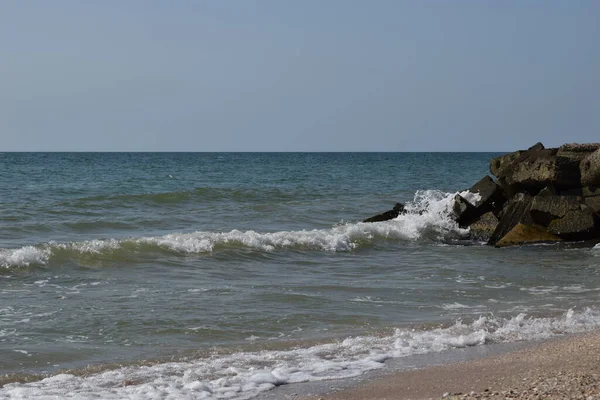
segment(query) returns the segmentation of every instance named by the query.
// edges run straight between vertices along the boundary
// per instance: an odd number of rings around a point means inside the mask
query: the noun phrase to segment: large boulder
[[[586,157],[580,162],[580,166],[581,182],[582,186],[600,186],[600,148]]]
[[[405,206],[401,203],[396,203],[392,210],[387,211],[366,219],[362,222],[378,222],[390,220],[397,218],[401,214],[405,213]]]
[[[545,243],[563,241],[560,237],[548,232],[545,228],[538,225],[528,225],[520,223],[515,226],[494,245],[497,247],[504,247],[532,243]]]
[[[595,213],[599,216],[600,216],[600,196],[596,196],[598,197],[588,197],[584,198],[584,201],[587,206]]]
[[[526,150],[520,150],[501,156],[492,159],[490,163],[490,171],[495,177],[500,178],[503,174],[506,169],[512,165],[525,157],[532,152],[537,152],[545,149],[544,145],[540,141]]]
[[[500,177],[505,168],[510,165],[526,151],[522,150],[518,150],[518,151],[506,154],[507,155],[500,156],[492,159],[490,163],[490,172],[496,177]]]
[[[499,220],[492,211],[486,213],[481,216],[474,222],[469,226],[470,230],[470,235],[471,239],[483,241],[488,241],[498,225]]]
[[[547,186],[551,186],[556,189],[567,189],[580,186],[580,182],[579,161],[566,157],[560,157],[556,155],[556,149],[546,149],[541,151],[529,152],[522,156],[504,170],[500,178],[501,182],[509,194],[520,192],[525,192],[535,195]]]
[[[560,155],[558,148],[545,148],[540,142],[525,151],[519,151],[495,158],[491,161],[490,170],[498,179],[508,199],[518,192],[526,192],[534,196],[545,187],[550,186],[559,191],[579,187],[581,175],[579,165],[586,153],[582,151],[590,147],[579,148],[574,145],[564,148]]]
[[[548,232],[567,240],[584,240],[597,238],[599,235],[598,228],[598,218],[590,208],[586,204],[581,204],[579,209],[568,211],[562,218],[551,221],[547,228]]]
[[[582,158],[589,154],[599,149],[600,149],[600,143],[586,143],[582,144],[578,143],[568,143],[570,144],[565,144],[559,147],[558,152],[558,156],[565,156],[577,158]]]
[[[519,193],[506,203],[502,211],[502,215],[495,230],[489,239],[488,244],[495,245],[519,223],[526,225],[533,225],[534,222],[529,213],[533,198],[529,195],[524,193]]]
[[[583,202],[583,198],[576,196],[561,196],[539,195],[533,199],[530,209],[530,213],[535,223],[545,226],[547,226],[554,220],[564,217],[568,212],[580,210],[580,207]]]

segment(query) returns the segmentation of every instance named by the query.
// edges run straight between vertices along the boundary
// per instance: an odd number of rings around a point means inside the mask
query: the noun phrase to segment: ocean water
[[[469,187],[487,173],[489,161],[496,153],[0,153],[0,385],[0,398],[166,398],[249,399],[282,384],[353,377],[374,369],[385,368],[385,360],[455,348],[537,339],[598,328],[600,324],[600,248],[581,244],[531,246],[497,249],[467,239],[469,232],[456,226],[448,216],[452,195]],[[391,221],[368,224],[359,221],[392,208],[395,202],[406,202],[409,213]]]

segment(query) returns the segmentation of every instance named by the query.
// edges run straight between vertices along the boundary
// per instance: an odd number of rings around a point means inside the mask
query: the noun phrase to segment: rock
[[[485,176],[469,189],[469,192],[479,195],[480,199],[473,203],[472,201],[472,205],[478,208],[484,207],[486,210],[482,212],[482,214],[490,210],[496,206],[496,203],[502,203],[504,200],[503,194],[500,186],[489,176]]]
[[[534,195],[538,193],[547,186],[551,186],[557,190],[574,188],[580,185],[579,161],[556,156],[553,149],[547,149],[526,155],[528,157],[523,157],[504,169],[499,179],[505,190],[510,194],[521,192],[526,192]]]
[[[465,227],[470,224],[480,216],[478,209],[472,205],[472,204],[459,194],[455,194],[454,201],[453,209],[454,219],[461,227]]]
[[[498,225],[498,218],[491,211],[486,213],[481,216],[474,222],[470,226],[470,237],[475,240],[481,240],[488,241]]]
[[[589,155],[580,162],[580,166],[581,182],[582,186],[600,186],[600,149],[599,149]]]
[[[498,157],[492,159],[490,163],[490,171],[495,177],[499,177],[504,169],[509,165],[513,163],[518,157],[519,157],[526,152],[522,150],[521,150],[511,153]]]
[[[587,197],[589,197],[600,196],[600,187],[583,187],[582,190],[582,196]]]
[[[570,211],[574,211],[579,210],[583,200],[581,197],[573,196],[538,196],[533,199],[530,209],[530,213],[535,223],[547,227],[552,220],[559,219],[565,216]]]
[[[600,216],[600,197],[588,197],[584,199],[585,204],[595,213]]]
[[[535,152],[540,151],[545,149],[545,147],[541,142],[537,142],[536,144],[530,147],[527,151],[530,152],[534,151]]]
[[[572,143],[563,145],[558,149],[558,156],[571,158],[571,159],[580,161],[586,157],[591,153],[599,149],[600,145],[599,143],[588,143],[584,144]]]
[[[600,143],[586,143],[582,144],[576,143],[570,143],[562,145],[559,149],[559,152],[567,152],[584,153],[588,153],[593,152],[600,149]]]
[[[366,219],[362,222],[378,222],[390,220],[396,218],[401,214],[405,213],[405,206],[401,203],[396,203],[393,209],[385,212]]]
[[[461,227],[469,226],[485,213],[501,207],[504,201],[504,197],[501,188],[489,176],[485,176],[468,190],[455,195],[455,202],[453,208],[454,218]]]
[[[504,236],[494,245],[497,247],[504,247],[529,243],[535,243],[554,242],[563,241],[560,237],[548,232],[545,228],[538,225],[527,225],[520,223],[518,223]]]
[[[551,221],[547,228],[548,232],[567,240],[586,240],[595,238],[600,236],[597,227],[598,218],[594,214],[591,208],[584,204],[580,204],[580,209],[568,211],[562,218]]]
[[[533,221],[529,213],[532,202],[532,197],[523,193],[519,193],[506,203],[502,212],[502,215],[495,230],[489,240],[487,244],[494,245],[516,226],[517,224],[522,223],[526,225],[533,225]]]
[[[493,159],[490,165],[490,170],[498,179],[508,199],[518,192],[526,192],[534,196],[547,186],[551,186],[556,190],[570,189],[579,187],[581,178],[580,165],[582,158],[588,153],[578,152],[576,157],[564,153],[558,154],[559,148],[545,148],[540,142],[525,151],[520,151],[512,153]]]

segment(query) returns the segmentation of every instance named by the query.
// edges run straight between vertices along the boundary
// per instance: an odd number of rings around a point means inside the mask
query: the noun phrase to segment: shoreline
[[[490,354],[475,354],[458,361],[440,358],[436,364],[409,369],[397,370],[355,378],[341,385],[332,380],[328,382],[329,391],[319,390],[314,391],[296,390],[304,393],[273,393],[274,398],[291,398],[305,400],[383,400],[466,399],[503,398],[520,399],[580,399],[591,400],[600,399],[600,330],[550,339],[539,342],[526,342],[512,348],[499,348]]]

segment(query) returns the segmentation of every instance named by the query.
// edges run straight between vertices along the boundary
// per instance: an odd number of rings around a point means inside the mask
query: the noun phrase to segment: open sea
[[[386,366],[386,360],[465,347],[539,339],[596,329],[600,324],[600,246],[544,245],[497,249],[466,239],[468,233],[449,219],[450,199],[488,173],[489,160],[497,153],[0,153],[0,399],[36,398],[119,399],[250,399],[284,384],[354,377]],[[395,202],[406,203],[409,213],[391,221],[367,224],[361,220],[392,208]]]

